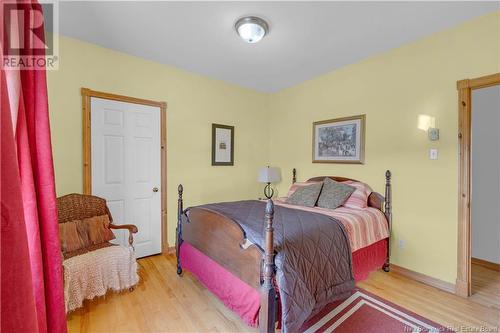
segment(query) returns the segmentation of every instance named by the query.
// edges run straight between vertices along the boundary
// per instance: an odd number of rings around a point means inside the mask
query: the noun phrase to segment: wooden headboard
[[[325,178],[329,178],[336,181],[341,182],[346,181],[350,181],[361,182],[358,180],[353,179],[349,178],[336,176],[316,176],[318,177],[314,177],[307,180],[307,182],[319,181],[323,181]],[[293,168],[292,171],[292,183],[293,183],[297,182],[297,172],[296,168]]]
[[[338,182],[351,181],[359,182],[359,181],[354,179],[342,177],[334,176],[316,176],[318,177],[314,177],[307,180],[307,182],[319,181],[323,181],[325,178],[329,178],[333,180]]]
[[[391,224],[392,215],[391,210],[392,210],[391,197],[391,173],[388,169],[385,174],[386,181],[385,184],[385,196],[384,196],[377,192],[372,192],[368,199],[368,206],[378,209],[384,213],[388,221],[389,225]],[[361,181],[345,177],[335,176],[319,176],[308,179],[307,182],[318,181],[323,181],[326,177],[339,182],[348,181],[352,181],[359,182]],[[298,180],[296,176],[297,172],[295,168],[293,168],[292,173],[292,183],[294,183]]]

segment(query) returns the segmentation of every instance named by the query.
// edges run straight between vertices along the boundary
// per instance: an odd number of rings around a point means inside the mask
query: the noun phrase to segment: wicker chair
[[[89,245],[83,248],[62,254],[64,259],[63,263],[65,275],[65,291],[66,311],[69,312],[82,305],[82,298],[86,299],[102,295],[110,288],[117,290],[116,285],[107,285],[102,281],[96,281],[95,276],[82,276],[82,274],[88,274],[94,269],[101,269],[106,266],[113,267],[120,267],[120,269],[113,274],[113,279],[119,282],[120,288],[125,284],[122,282],[123,276],[129,276],[134,273],[134,286],[138,281],[138,276],[136,281],[135,276],[137,275],[136,268],[135,255],[133,255],[133,234],[138,232],[136,225],[115,225],[110,212],[106,204],[106,200],[95,196],[78,194],[70,194],[57,198],[58,220],[60,224],[72,221],[85,219],[104,215],[108,215],[109,221],[109,229],[125,229],[129,231],[128,241],[131,249],[123,246],[112,244],[107,241],[100,244]],[[75,280],[87,281],[85,287],[80,287],[81,284],[67,285],[75,276],[66,268],[76,261],[86,262],[84,269],[79,270]],[[127,254],[127,250],[131,261],[119,264],[116,258],[117,253]],[[133,290],[133,285],[128,285],[122,289],[128,289]],[[99,288],[92,286],[92,283],[97,283]],[[110,248],[97,252],[93,252],[105,248]],[[78,255],[83,257],[76,258]]]
[[[59,223],[63,223],[76,220],[80,220],[96,216],[104,215],[108,215],[110,223],[109,226],[110,229],[127,229],[129,233],[128,243],[133,247],[133,234],[139,232],[136,226],[131,224],[125,225],[117,225],[113,224],[112,216],[106,204],[106,200],[96,196],[79,194],[73,193],[57,198],[58,220]],[[108,242],[92,246],[76,251],[64,254],[64,259],[71,257],[101,248],[114,245]]]

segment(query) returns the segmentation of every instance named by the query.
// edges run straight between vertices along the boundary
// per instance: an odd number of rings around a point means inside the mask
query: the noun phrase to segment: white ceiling
[[[158,62],[178,67],[213,78],[265,92],[274,92],[398,46],[495,10],[500,10],[500,2],[291,2],[142,2],[138,1],[90,2],[60,2],[60,30],[62,34]],[[270,26],[270,33],[259,44],[245,44],[235,33],[234,24],[237,19],[246,15],[255,15],[266,19]]]

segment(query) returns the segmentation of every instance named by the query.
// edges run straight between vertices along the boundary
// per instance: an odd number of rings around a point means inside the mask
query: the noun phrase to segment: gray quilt
[[[333,218],[325,215],[287,208],[275,205],[274,222],[274,244],[276,252],[275,263],[277,271],[277,282],[281,299],[283,332],[298,332],[305,321],[327,304],[336,300],[346,297],[354,287],[350,247],[347,234],[341,223]],[[246,233],[247,238],[254,243],[264,247],[265,202],[257,201],[239,201],[233,202],[211,204],[199,206],[225,215],[240,224]]]

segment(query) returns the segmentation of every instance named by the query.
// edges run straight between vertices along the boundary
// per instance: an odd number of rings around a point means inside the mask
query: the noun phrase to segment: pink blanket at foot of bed
[[[203,285],[220,299],[228,308],[237,313],[246,324],[253,327],[258,327],[258,317],[260,306],[260,294],[254,289],[224,268],[216,262],[196,249],[187,242],[183,242],[180,251],[180,255],[182,268],[192,273]]]
[[[258,327],[258,318],[260,306],[260,296],[257,290],[254,289],[213,260],[196,249],[187,242],[183,242],[181,246],[180,255],[182,268],[192,273],[203,285],[220,299],[228,308],[237,313],[244,322],[248,325],[254,327]],[[354,275],[356,281],[360,281],[366,279],[371,272],[381,268],[385,261],[387,252],[387,238],[361,249],[354,252],[352,260]]]

